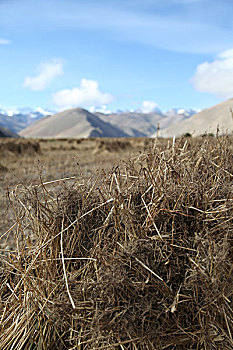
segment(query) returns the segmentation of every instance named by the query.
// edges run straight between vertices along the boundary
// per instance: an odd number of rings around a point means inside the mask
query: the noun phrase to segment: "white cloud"
[[[47,62],[41,63],[39,67],[37,69],[38,74],[36,76],[32,77],[26,77],[23,86],[30,89],[34,91],[39,91],[43,90],[57,77],[63,74],[63,64],[62,60],[58,59],[51,59],[53,60]]]
[[[149,113],[153,112],[157,110],[157,103],[156,103],[153,101],[143,101],[142,106],[140,109],[141,112],[144,113]]]
[[[0,45],[6,45],[11,43],[11,41],[9,40],[0,38]]]
[[[80,87],[75,87],[71,89],[65,89],[57,92],[53,95],[53,100],[57,106],[63,107],[70,108],[78,106],[96,106],[107,105],[113,101],[113,97],[111,94],[105,93],[99,90],[98,82],[93,80],[83,79],[81,81]]]
[[[222,52],[218,55],[217,59],[212,62],[205,62],[197,66],[195,73],[192,79],[192,81],[196,90],[202,92],[206,92],[214,94],[222,98],[233,98],[233,49]]]
[[[225,59],[232,58],[233,58],[233,49],[229,49],[231,50],[227,50],[219,54],[218,57]]]

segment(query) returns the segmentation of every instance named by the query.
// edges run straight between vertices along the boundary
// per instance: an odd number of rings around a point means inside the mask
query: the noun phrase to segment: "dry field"
[[[186,138],[175,140],[150,139],[26,140],[2,140],[0,144],[1,217],[0,256],[0,349],[9,350],[63,350],[92,350],[97,349],[122,350],[233,349],[233,146],[233,139],[229,137],[207,137],[198,139]]]
[[[90,178],[98,173],[111,170],[115,166],[120,165],[121,161],[127,160],[131,156],[137,156],[142,152],[153,144],[153,140],[145,139],[80,139],[45,140],[21,139],[6,139],[2,138],[0,141],[0,206],[1,210],[0,215],[0,232],[4,232],[14,220],[12,217],[12,211],[9,207],[9,202],[6,195],[17,187],[15,186],[28,186],[51,181],[65,178],[86,179]],[[49,187],[58,191],[62,187],[63,181],[53,184]]]

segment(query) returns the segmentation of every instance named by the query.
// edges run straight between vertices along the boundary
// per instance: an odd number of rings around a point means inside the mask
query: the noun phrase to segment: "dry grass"
[[[19,155],[23,154],[28,156],[32,155],[32,156],[40,152],[40,145],[38,141],[32,140],[9,138],[2,138],[0,144],[0,152],[2,157],[8,157],[12,155]]]
[[[6,231],[10,226],[12,222],[12,211],[8,210],[9,204],[6,194],[19,184],[26,186],[33,184],[37,184],[41,177],[44,182],[51,181],[55,179],[64,178],[75,176],[77,178],[89,177],[103,167],[107,172],[115,166],[123,159],[127,159],[130,155],[139,153],[139,150],[143,151],[149,140],[139,139],[131,139],[132,146],[127,149],[117,149],[113,152],[108,150],[96,152],[101,142],[99,139],[71,139],[49,140],[2,139],[0,137],[0,148],[1,152],[0,167],[0,232]],[[106,139],[105,141],[108,146],[112,143],[116,144],[117,139]],[[56,191],[60,191],[60,184],[57,184]],[[121,139],[121,143],[124,144],[125,140]]]
[[[233,349],[233,245],[233,174],[232,141],[226,137],[200,140],[177,140],[149,145],[149,149],[108,171],[100,171],[89,177],[82,177],[80,172],[75,179],[46,183],[42,182],[30,186],[18,185],[9,195],[10,204],[15,215],[15,225],[3,236],[14,235],[15,251],[2,250],[1,257],[0,349],[21,349],[81,349],[151,350],[156,349]],[[59,192],[53,189],[59,184]]]

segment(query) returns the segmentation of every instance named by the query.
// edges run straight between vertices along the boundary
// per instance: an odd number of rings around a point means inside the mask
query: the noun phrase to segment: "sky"
[[[91,110],[99,109],[106,112],[116,110],[140,110],[149,112],[158,108],[164,111],[174,108],[197,109],[204,109],[233,97],[233,0],[36,0],[0,0],[0,107],[8,108],[39,107],[55,110],[63,110],[68,108],[81,107]]]

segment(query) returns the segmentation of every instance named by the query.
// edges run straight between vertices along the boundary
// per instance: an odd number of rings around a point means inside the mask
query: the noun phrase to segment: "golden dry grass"
[[[8,210],[9,204],[6,192],[10,191],[19,184],[26,186],[37,183],[41,181],[47,182],[56,179],[71,177],[89,177],[99,169],[104,169],[107,171],[118,164],[122,159],[126,159],[132,154],[137,155],[140,151],[144,151],[145,147],[148,147],[151,141],[143,139],[131,139],[130,143],[126,140],[105,139],[105,146],[100,145],[104,142],[99,139],[62,139],[58,140],[52,139],[31,140],[25,139],[9,139],[0,139],[0,155],[1,153],[0,165],[0,231],[5,232],[12,222],[12,211]],[[117,150],[115,145],[120,143],[120,145]],[[109,149],[101,149],[102,146]]]

